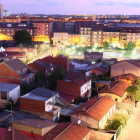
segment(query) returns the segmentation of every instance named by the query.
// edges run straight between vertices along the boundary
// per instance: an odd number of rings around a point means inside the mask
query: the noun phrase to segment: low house
[[[134,81],[139,77],[133,74],[129,73],[128,74],[124,74],[116,76],[114,78],[115,81],[122,81],[132,84],[134,83]]]
[[[71,115],[70,113],[71,119],[71,121],[74,122],[78,122],[78,120],[80,120],[82,125],[84,125],[91,128],[97,128],[95,129],[102,128],[100,129],[104,128],[105,125],[108,119],[115,113],[116,107],[116,101],[113,100],[107,97],[102,97],[98,98],[92,98],[86,102],[81,106],[75,110]]]
[[[85,52],[84,55],[84,60],[87,61],[92,62],[96,62],[98,60],[102,60],[103,56],[103,53],[101,52]]]
[[[126,74],[130,73],[137,76],[140,76],[140,64],[131,60],[122,60],[124,61],[119,61],[111,65],[111,77],[114,77],[119,75]]]
[[[97,76],[101,75],[101,76],[108,72],[108,70],[104,68],[98,67],[92,69],[92,74],[97,75]]]
[[[107,96],[116,101],[121,102],[127,97],[127,92],[126,90],[131,84],[128,83],[123,81],[119,81],[115,82],[112,82],[102,88],[98,93],[98,94],[99,97],[103,96]]]
[[[71,64],[75,66],[75,70],[87,70],[88,65],[92,63],[82,60],[74,59],[75,60],[71,61]]]
[[[117,62],[117,58],[112,58],[108,59],[103,59],[102,61],[104,65],[108,65],[109,66]]]
[[[51,130],[47,133],[46,134],[43,138],[43,140],[90,140],[90,131],[92,131],[88,128],[80,124],[77,124],[77,121],[76,123],[72,123],[68,122],[69,123],[60,123],[57,125]]]
[[[36,72],[39,72],[40,70],[45,74],[49,76],[52,72],[54,72],[56,67],[58,66],[51,63],[44,62],[40,61],[36,61],[30,64],[28,64],[29,67]]]
[[[69,64],[68,57],[61,57],[57,56],[57,57],[48,56],[42,59],[38,59],[40,60],[38,61],[50,63],[57,65],[56,69],[59,69],[57,68],[61,67],[65,70],[68,71],[69,69]]]
[[[1,63],[0,64],[0,82],[6,83],[17,84],[21,84],[21,82],[26,81],[28,82],[30,79],[31,81],[34,76],[34,71],[31,69],[21,61],[18,59],[13,59],[11,60],[5,61]]]
[[[57,91],[67,95],[73,95],[79,97],[85,98],[86,97],[90,97],[91,95],[91,78],[88,77],[82,74],[77,72],[75,72],[67,74],[64,80],[65,81],[62,81],[58,80],[57,83]]]
[[[16,103],[20,96],[20,85],[13,84],[3,83],[0,82],[0,108],[6,107],[5,106],[5,105],[8,101],[10,98],[15,102],[13,103]]]
[[[111,81],[94,81],[95,87],[97,90],[98,92],[98,89],[104,86],[109,84]]]
[[[58,123],[58,124],[47,121],[40,120],[34,119],[26,119],[22,120],[14,121],[13,125],[14,127],[15,133],[19,134],[21,135],[20,139],[26,138],[28,140],[28,139],[30,140],[34,139],[39,140],[64,140],[62,139],[69,140],[89,140],[90,138],[90,129],[80,124],[68,122],[64,123]],[[6,135],[6,137],[11,137],[11,131]],[[16,136],[18,135],[13,135]],[[20,137],[15,137],[18,138]]]
[[[61,108],[58,105],[65,107],[69,107],[70,105],[69,103],[59,96],[59,93],[57,92],[42,88],[38,88],[25,95],[20,97],[20,110],[33,114],[34,114],[41,117],[42,118],[50,120],[56,122],[59,120]]]

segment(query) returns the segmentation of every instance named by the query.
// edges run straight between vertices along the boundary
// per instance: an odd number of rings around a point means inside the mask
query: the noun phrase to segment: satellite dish
[[[78,124],[81,124],[81,120],[78,120]]]

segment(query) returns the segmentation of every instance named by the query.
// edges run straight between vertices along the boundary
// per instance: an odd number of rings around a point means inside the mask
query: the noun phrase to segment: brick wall
[[[59,91],[74,95],[79,96],[80,96],[80,89],[81,89],[80,85],[76,84],[78,83],[70,82],[62,81],[58,80],[57,83],[57,91]]]

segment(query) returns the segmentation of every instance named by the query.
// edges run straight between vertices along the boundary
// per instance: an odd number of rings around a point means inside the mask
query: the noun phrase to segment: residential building
[[[2,19],[3,15],[3,4],[0,4],[0,19]]]
[[[69,38],[68,32],[54,32],[53,37],[53,45],[63,45],[61,46],[66,45],[70,44],[68,42],[68,36]]]
[[[20,110],[36,115],[41,117],[42,118],[50,120],[54,122],[57,122],[59,120],[61,107],[55,104],[60,104],[61,106],[68,107],[70,104],[60,97],[58,92],[57,92],[42,88],[38,88],[25,95],[20,97]]]
[[[88,96],[88,99],[91,95],[91,78],[88,77],[80,73],[74,72],[67,74],[64,80],[65,81],[62,81],[58,80],[57,83],[57,91],[67,95],[73,95],[78,97],[87,98]]]
[[[78,120],[80,120],[82,125],[92,128],[96,128],[96,129],[100,128],[103,129],[106,124],[107,120],[115,113],[116,109],[116,102],[113,100],[105,96],[106,97],[95,98],[97,97],[93,98],[92,98],[86,102],[81,106],[75,110],[71,115],[70,113],[71,119],[71,121],[74,122],[78,122]]]
[[[77,124],[77,122],[75,123],[71,123],[67,122],[69,123],[60,123],[57,125],[44,136],[43,140],[63,140],[61,139],[69,140],[67,139],[72,140],[90,140],[90,131],[92,131],[88,128],[80,124]]]
[[[80,37],[81,39],[80,35],[75,33],[76,34],[72,33],[69,33],[69,36],[68,41],[69,45],[80,45]]]
[[[16,103],[20,96],[20,85],[15,84],[11,84],[3,83],[0,82],[0,108],[4,108],[7,103],[9,100],[10,99],[12,99],[14,103]]]
[[[122,81],[132,84],[134,84],[134,81],[139,77],[130,73],[127,74],[125,74],[119,75],[115,77],[114,78],[115,81]]]
[[[38,60],[42,62],[51,63],[57,65],[56,70],[60,68],[58,67],[62,67],[64,70],[68,71],[69,69],[69,64],[68,57],[63,57],[55,56],[57,57],[48,56],[42,59],[40,59]]]
[[[100,74],[102,76],[108,72],[108,70],[104,68],[99,67],[95,67],[97,68],[94,68],[91,70],[93,75],[99,76]]]
[[[84,60],[87,61],[92,62],[96,62],[98,60],[102,60],[103,56],[103,53],[97,52],[85,52],[84,55]]]
[[[34,36],[33,41],[38,41],[50,43],[51,39],[53,35],[53,27],[52,22],[38,21],[33,21],[34,32]]]
[[[137,76],[140,76],[140,64],[131,60],[122,60],[124,61],[119,61],[111,65],[111,77],[114,77],[119,75],[126,74],[130,73]]]
[[[31,81],[34,76],[34,71],[31,69],[21,61],[18,59],[10,59],[12,60],[4,61],[1,63],[0,64],[0,82],[15,84],[21,84],[21,82],[25,81],[29,82],[30,79]]]
[[[116,101],[121,102],[127,97],[127,92],[126,90],[131,84],[128,83],[123,81],[119,81],[115,82],[112,82],[105,86],[98,92],[98,96],[100,96],[98,97],[107,96]]]
[[[75,66],[75,70],[87,70],[87,67],[90,65],[88,64],[92,64],[90,62],[82,60],[76,59],[75,59],[71,61],[71,64]]]
[[[39,72],[40,70],[45,74],[49,76],[52,72],[54,72],[57,65],[55,65],[51,63],[43,62],[38,60],[30,64],[28,64],[29,67],[36,72]]]

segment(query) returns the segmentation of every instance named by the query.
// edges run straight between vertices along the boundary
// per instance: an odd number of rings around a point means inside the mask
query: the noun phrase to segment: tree
[[[109,49],[109,43],[107,42],[104,43],[104,48],[107,49]]]
[[[136,47],[135,43],[129,42],[128,41],[127,48],[128,51],[133,51]]]
[[[139,101],[140,99],[139,89],[138,86],[134,85],[130,86],[129,86],[126,91],[129,93],[129,98],[130,98],[135,101]]]
[[[32,44],[32,38],[28,31],[24,30],[19,30],[21,31],[16,31],[15,35],[13,35],[13,39],[15,43],[19,45],[19,44],[23,44],[30,45]]]
[[[49,88],[52,90],[56,90],[57,86],[57,80],[63,80],[65,77],[67,73],[67,71],[66,71],[61,67],[59,67],[59,69],[51,74],[49,77],[49,86],[50,84]]]

